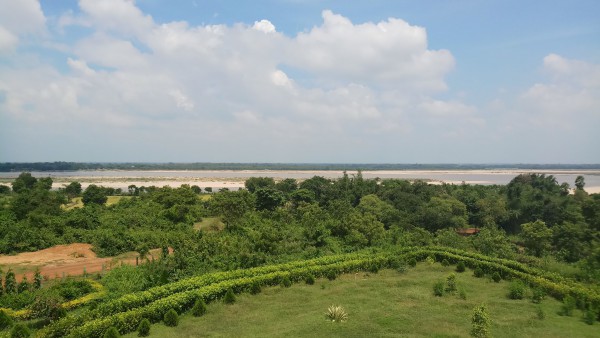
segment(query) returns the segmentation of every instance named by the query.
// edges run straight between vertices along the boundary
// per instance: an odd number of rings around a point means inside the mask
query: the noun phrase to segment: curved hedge
[[[230,287],[236,293],[249,291],[253,285],[278,285],[285,277],[297,283],[310,277],[321,277],[359,271],[376,271],[382,268],[395,267],[399,261],[407,261],[411,259],[421,261],[430,256],[437,261],[447,260],[453,263],[461,261],[471,269],[479,268],[489,274],[497,272],[505,278],[518,278],[535,287],[543,288],[549,294],[559,299],[567,295],[571,295],[592,306],[600,306],[600,294],[575,282],[567,280],[558,275],[531,268],[518,262],[495,258],[461,250],[438,247],[421,247],[417,248],[399,248],[395,250],[378,252],[345,254],[275,265],[207,274],[164,285],[128,295],[99,305],[97,309],[66,317],[37,332],[39,337],[101,337],[109,327],[114,326],[122,333],[135,331],[142,320],[147,319],[154,323],[160,321],[168,309],[175,309],[179,314],[191,308],[196,300],[200,298],[207,303],[221,298]]]

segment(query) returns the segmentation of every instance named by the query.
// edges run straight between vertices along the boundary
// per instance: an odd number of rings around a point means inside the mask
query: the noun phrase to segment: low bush
[[[443,281],[439,281],[435,283],[433,287],[434,296],[441,297],[444,295],[444,290],[445,286]]]
[[[282,279],[281,286],[283,287],[287,287],[285,288],[291,287],[292,283],[290,279],[291,278],[286,277]]]
[[[194,304],[191,311],[192,315],[196,317],[199,317],[205,314],[207,310],[207,308],[205,303],[203,299],[197,299]]]
[[[14,325],[10,332],[10,337],[13,338],[25,338],[30,337],[31,333],[29,329],[26,325],[21,323],[16,323],[18,324]]]
[[[475,307],[473,311],[472,318],[471,316],[472,327],[470,332],[471,336],[478,338],[486,338],[491,336],[490,331],[491,321],[487,312],[486,306],[482,304],[482,305]]]
[[[590,307],[591,308],[586,309],[583,314],[583,321],[587,324],[589,325],[593,325],[596,320],[598,316],[598,313],[594,309]]]
[[[538,287],[534,287],[532,291],[532,295],[531,300],[532,302],[537,304],[541,303],[545,296],[546,295],[544,290]]]
[[[331,305],[325,315],[326,315],[327,319],[332,321],[333,322],[343,322],[347,320],[348,319],[348,315],[344,308],[340,306]]]
[[[104,333],[103,338],[116,338],[121,337],[121,336],[118,330],[113,326],[112,326]]]
[[[448,260],[446,259],[444,259],[441,261],[441,265],[445,267],[449,266],[450,264]]]
[[[414,267],[416,266],[417,262],[416,258],[412,257],[414,258],[409,259],[408,262],[409,266]]]
[[[254,295],[261,293],[262,289],[260,284],[258,283],[253,283],[250,287],[250,293]]]
[[[229,288],[226,293],[223,299],[223,302],[226,304],[231,304],[235,303],[236,299],[236,297],[232,289],[230,288]]]
[[[519,299],[523,299],[525,296],[526,291],[526,287],[522,281],[518,280],[514,280],[510,283],[509,287],[508,298],[517,300]]]
[[[481,278],[485,276],[484,270],[479,267],[477,267],[474,271],[473,275],[477,278]]]
[[[149,336],[150,332],[151,325],[149,320],[147,319],[143,319],[140,323],[137,329],[138,335],[138,337],[145,337]]]
[[[501,275],[500,275],[497,271],[493,273],[491,277],[494,282],[499,283],[502,279]]]
[[[463,272],[467,269],[466,268],[464,261],[459,261],[456,267],[456,272],[462,273]]]
[[[446,277],[446,286],[445,291],[451,293],[457,291],[457,287],[456,276],[454,273],[452,273]]]
[[[3,330],[9,327],[13,324],[13,320],[12,319],[5,311],[1,310],[0,311],[0,330]]]
[[[315,281],[314,275],[310,274],[306,277],[306,284],[310,285],[314,285]]]
[[[178,324],[179,320],[177,312],[173,309],[171,309],[165,313],[163,319],[165,325],[171,327],[176,327]]]
[[[572,316],[574,311],[576,307],[576,302],[575,298],[569,295],[565,297],[564,296],[563,302],[561,306],[559,311],[559,315],[564,316]]]

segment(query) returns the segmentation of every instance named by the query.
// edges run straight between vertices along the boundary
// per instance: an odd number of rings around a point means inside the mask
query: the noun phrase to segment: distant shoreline
[[[84,189],[91,184],[126,190],[130,185],[141,186],[163,186],[178,187],[183,184],[196,185],[202,188],[210,187],[216,190],[223,188],[234,190],[244,187],[244,182],[250,177],[271,177],[277,180],[292,178],[302,181],[317,176],[335,179],[343,176],[345,170],[93,170],[81,170],[77,171],[51,171],[31,172],[34,177],[49,177],[53,179],[53,188],[58,189],[73,181],[79,181]],[[525,173],[535,173],[553,175],[560,184],[567,183],[573,189],[575,178],[580,175],[584,176],[586,184],[585,189],[589,193],[600,193],[600,170],[588,169],[560,169],[556,170],[514,169],[506,170],[494,169],[486,170],[479,169],[475,170],[365,170],[361,172],[364,179],[397,179],[413,181],[418,180],[426,181],[431,184],[459,184],[502,185],[507,184],[517,175]],[[20,173],[16,172],[6,173],[0,173],[0,184],[9,185]],[[345,171],[350,177],[357,176],[357,170]]]

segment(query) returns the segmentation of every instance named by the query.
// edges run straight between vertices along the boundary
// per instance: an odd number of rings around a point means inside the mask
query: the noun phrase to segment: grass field
[[[84,206],[83,202],[81,197],[76,197],[72,199],[65,205],[62,206],[66,210],[70,210],[76,208],[80,208]],[[105,204],[108,206],[111,205],[118,203],[121,199],[128,199],[132,197],[130,196],[107,196],[107,200]]]
[[[344,275],[334,281],[318,280],[315,285],[295,284],[291,288],[274,287],[264,288],[260,295],[241,294],[234,305],[225,305],[220,302],[209,304],[207,314],[199,319],[187,314],[180,316],[180,325],[174,329],[161,324],[152,324],[151,337],[360,337],[468,337],[471,326],[470,320],[473,308],[482,303],[486,304],[492,321],[491,334],[495,337],[598,337],[598,325],[587,325],[581,319],[581,312],[577,310],[573,317],[562,317],[557,314],[561,303],[547,297],[540,306],[528,300],[509,300],[506,296],[509,282],[503,281],[497,284],[486,278],[474,278],[471,270],[457,275],[458,286],[466,291],[466,301],[456,295],[434,296],[432,287],[436,280],[442,280],[453,271],[453,267],[443,267],[438,264],[421,263],[415,268],[411,268],[403,274],[390,270],[384,270],[377,274],[366,274]],[[333,323],[326,320],[324,314],[330,305],[342,305],[349,314],[348,321],[341,323]],[[537,306],[543,309],[546,318],[541,320],[537,317]],[[124,337],[137,337],[135,332]]]
[[[223,230],[225,226],[223,222],[221,221],[220,217],[204,217],[201,222],[198,222],[194,224],[194,229],[197,230],[204,229],[202,230],[213,231],[218,231]]]

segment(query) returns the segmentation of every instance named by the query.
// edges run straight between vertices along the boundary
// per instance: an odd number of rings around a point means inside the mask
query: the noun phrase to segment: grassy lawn
[[[546,316],[544,320],[537,319],[536,306],[529,299],[509,300],[506,296],[509,282],[503,281],[497,284],[486,278],[474,278],[471,270],[457,275],[458,286],[466,291],[466,300],[460,299],[457,295],[433,296],[432,287],[436,280],[442,280],[453,271],[453,267],[443,267],[438,264],[422,263],[402,274],[388,269],[376,274],[361,273],[341,276],[335,281],[319,280],[313,285],[295,284],[290,288],[274,287],[264,288],[260,295],[241,294],[234,305],[225,305],[219,302],[209,304],[207,314],[199,319],[187,314],[180,316],[180,325],[174,329],[161,324],[152,324],[150,336],[163,338],[178,337],[469,337],[472,309],[482,303],[486,303],[492,323],[491,335],[497,337],[598,337],[598,325],[590,326],[581,321],[581,311],[576,311],[574,317],[562,317],[557,314],[561,303],[548,297],[540,304]],[[333,323],[326,320],[324,315],[329,305],[342,305],[350,316],[344,323]],[[137,337],[135,331],[125,337]]]
[[[204,217],[201,222],[198,222],[194,224],[194,229],[197,230],[204,229],[202,230],[213,231],[218,231],[223,230],[225,226],[223,222],[221,221],[220,217]]]
[[[75,197],[66,204],[62,206],[66,210],[70,210],[76,208],[82,208],[84,205],[81,197]],[[107,200],[105,204],[105,205],[109,206],[117,203],[122,199],[129,199],[132,197],[130,196],[107,196]]]

